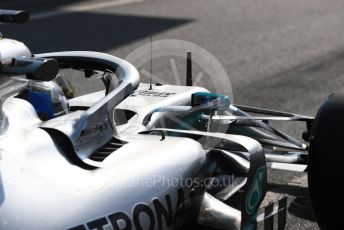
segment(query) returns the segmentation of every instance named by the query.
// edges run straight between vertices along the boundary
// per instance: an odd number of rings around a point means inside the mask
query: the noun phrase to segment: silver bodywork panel
[[[110,80],[110,90],[92,93],[69,100],[72,111],[65,115],[46,121],[41,121],[30,103],[22,99],[14,98],[15,94],[9,95],[2,105],[3,117],[7,118],[7,129],[0,136],[0,229],[7,229],[177,229],[186,228],[190,222],[197,222],[202,225],[216,227],[220,229],[248,229],[255,228],[257,211],[265,195],[266,185],[266,171],[264,150],[261,144],[253,138],[241,135],[204,130],[186,129],[179,128],[178,121],[165,127],[160,124],[171,118],[178,117],[178,113],[187,112],[192,106],[192,95],[196,93],[210,93],[206,89],[198,87],[165,85],[154,85],[152,90],[149,84],[139,83],[139,76],[135,67],[121,59],[109,55],[91,52],[64,52],[37,55],[41,58],[54,58],[67,68],[77,68],[81,62],[84,69],[89,63],[94,69],[109,70],[119,79],[119,85],[115,87],[115,79]],[[240,208],[229,206],[223,202],[239,191],[242,193]],[[235,179],[224,187],[218,187],[205,183],[208,179],[215,180],[223,177]],[[116,116],[122,111],[131,113],[127,120],[116,123]],[[190,112],[191,122],[198,123],[206,116],[195,116]],[[209,113],[202,109],[200,113]]]
[[[182,189],[181,185],[171,186],[164,184],[176,178],[193,178],[200,177],[205,159],[205,153],[200,144],[187,138],[176,138],[170,137],[163,141],[157,136],[137,135],[127,138],[130,142],[118,150],[104,161],[97,170],[86,170],[72,164],[47,132],[39,128],[40,122],[30,104],[20,99],[13,99],[6,104],[5,111],[8,116],[14,118],[9,120],[10,128],[5,135],[0,136],[1,156],[0,166],[1,170],[0,200],[1,208],[1,229],[65,229],[87,223],[95,219],[107,216],[121,211],[127,214],[130,219],[135,219],[133,211],[138,204],[143,204],[155,211],[152,201],[156,199],[165,205],[166,196],[170,196],[173,212],[177,211],[178,190]],[[157,221],[154,216],[154,224],[145,218],[140,218],[139,225],[146,229],[153,224],[157,230]],[[17,118],[25,118],[24,122],[17,123]],[[187,197],[188,191],[184,189],[185,196]],[[18,116],[18,109],[22,114]],[[18,139],[22,140],[18,146]],[[146,185],[155,182],[149,186]]]

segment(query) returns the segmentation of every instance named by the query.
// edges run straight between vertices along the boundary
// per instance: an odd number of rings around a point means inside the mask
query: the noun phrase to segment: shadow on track
[[[268,190],[272,192],[284,194],[287,194],[291,196],[295,196],[296,197],[291,203],[288,207],[288,209],[289,213],[300,218],[315,222],[316,220],[315,216],[312,209],[311,201],[309,197],[309,195],[308,188],[304,187],[301,187],[293,185],[286,185],[268,183]]]
[[[48,10],[55,10],[59,8],[67,5],[74,4],[85,1],[87,0],[2,0],[0,8],[5,9],[11,9],[26,10],[32,13],[34,12]]]
[[[191,22],[193,20],[187,19],[181,19],[143,16],[110,14],[83,12],[74,13],[57,16],[39,20],[34,20],[26,24],[18,25],[1,25],[0,30],[4,36],[17,39],[24,42],[35,53],[68,50],[75,50],[106,51],[110,50],[149,36],[178,26]]]

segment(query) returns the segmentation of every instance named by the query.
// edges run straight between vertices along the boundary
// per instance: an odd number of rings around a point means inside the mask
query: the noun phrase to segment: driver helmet
[[[28,85],[22,95],[23,98],[32,104],[41,120],[45,121],[68,113],[69,111],[69,104],[67,99],[61,88],[58,84],[53,81],[45,82],[47,81],[37,81],[29,80]]]

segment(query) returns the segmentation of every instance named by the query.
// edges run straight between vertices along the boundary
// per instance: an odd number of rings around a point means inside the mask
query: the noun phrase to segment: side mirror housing
[[[0,22],[5,23],[24,23],[28,21],[30,17],[29,13],[25,11],[9,10],[4,10],[0,9]]]

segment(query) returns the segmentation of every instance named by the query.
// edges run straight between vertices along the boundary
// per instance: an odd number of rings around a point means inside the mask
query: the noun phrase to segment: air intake
[[[115,138],[112,138],[110,141],[100,148],[95,151],[90,157],[90,159],[96,161],[101,162],[107,157],[115,151],[120,148],[128,142],[125,142]]]

